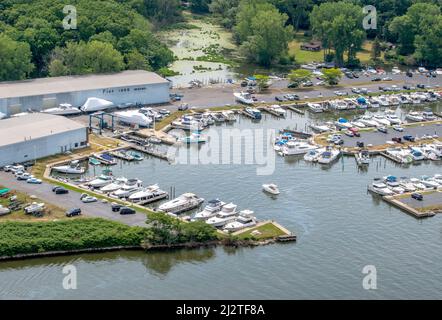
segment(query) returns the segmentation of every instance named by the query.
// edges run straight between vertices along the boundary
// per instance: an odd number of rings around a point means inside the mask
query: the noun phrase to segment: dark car
[[[189,107],[190,106],[186,103],[184,103],[182,104],[178,107],[179,112],[180,111],[184,111],[188,109]]]
[[[120,211],[120,210],[123,206],[122,205],[117,203],[113,203],[111,206],[111,208],[113,212],[117,212]]]
[[[134,214],[137,212],[133,209],[128,207],[122,207],[120,210],[120,214],[123,215],[127,215]]]
[[[382,133],[386,133],[384,134],[388,133],[388,131],[386,127],[378,127],[377,130]]]
[[[383,80],[379,77],[376,77],[374,78],[370,81],[377,82]]]
[[[285,98],[281,96],[275,96],[275,100],[280,102],[285,101]]]
[[[397,143],[402,143],[402,139],[399,137],[393,137],[392,140],[393,141]]]
[[[81,209],[79,208],[73,208],[75,209],[68,210],[66,213],[66,217],[72,217],[81,215]]]
[[[422,201],[423,199],[423,195],[419,193],[412,193],[411,196],[412,198],[417,200]]]
[[[57,186],[53,186],[52,188],[52,192],[54,192],[58,189],[63,187]]]
[[[359,78],[359,74],[355,72],[352,73],[352,74],[354,78]]]
[[[413,77],[413,73],[411,71],[407,71],[406,74],[407,77]]]
[[[425,85],[423,84],[417,84],[417,88],[421,89],[425,89]]]
[[[403,89],[407,90],[411,90],[411,86],[407,85],[405,85],[404,84]]]
[[[405,135],[404,137],[403,135],[403,140],[413,142],[415,141],[415,138],[413,136],[409,135]]]
[[[59,189],[58,187],[55,191],[55,194],[59,195],[62,194],[67,194],[70,192],[66,189],[61,187]]]
[[[354,77],[353,73],[349,72],[346,72],[344,73],[347,78],[351,79],[355,78]]]
[[[377,88],[381,91],[382,91],[386,88],[384,86],[380,86]]]
[[[287,85],[287,88],[297,88],[298,86],[298,84],[296,83],[292,83],[294,82],[290,83]]]

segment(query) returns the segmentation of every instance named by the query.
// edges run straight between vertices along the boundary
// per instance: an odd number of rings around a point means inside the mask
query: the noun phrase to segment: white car
[[[404,131],[404,128],[399,125],[395,125],[392,127],[395,131],[402,132]]]
[[[79,199],[84,203],[88,203],[97,202],[97,198],[86,194],[82,194],[81,198]]]
[[[338,96],[343,96],[348,94],[346,92],[338,91],[334,91],[334,94]]]

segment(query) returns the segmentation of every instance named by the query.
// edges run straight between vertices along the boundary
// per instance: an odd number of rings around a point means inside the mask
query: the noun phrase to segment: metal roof
[[[168,83],[168,81],[157,74],[152,72],[141,70],[131,70],[110,74],[101,74],[74,76],[56,77],[41,78],[18,81],[0,82],[0,99],[5,98],[10,98],[45,95],[70,92],[93,90],[120,87],[148,85],[149,84]]]
[[[85,126],[79,123],[62,116],[39,113],[33,113],[28,115],[12,118],[0,120],[0,147],[26,141],[33,140],[49,136],[54,134],[58,134],[78,129],[85,128]]]

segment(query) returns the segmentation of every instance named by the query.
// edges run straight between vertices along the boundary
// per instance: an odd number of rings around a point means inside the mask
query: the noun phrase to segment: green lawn
[[[285,234],[285,233],[273,224],[269,222],[265,224],[247,231],[239,234],[237,235],[239,239],[252,238],[252,237],[258,239],[262,240],[267,239],[272,239]],[[257,230],[262,234],[258,235],[252,235],[252,232],[256,230]]]

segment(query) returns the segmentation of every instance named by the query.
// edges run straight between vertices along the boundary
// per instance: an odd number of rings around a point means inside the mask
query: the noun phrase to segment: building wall
[[[85,147],[87,143],[87,128],[81,128],[72,131],[60,133],[37,139],[30,139],[19,143],[3,146],[0,147],[0,166],[9,165],[15,163],[19,163],[37,159],[53,155],[71,150]]]
[[[68,103],[76,107],[82,106],[88,98],[93,97],[101,98],[112,102],[116,105],[126,103],[155,104],[165,103],[169,102],[169,83],[159,83],[157,84],[149,84],[137,86],[133,86],[113,88],[105,88],[97,90],[92,90],[73,92],[69,92],[47,95],[13,98],[0,99],[0,112],[10,115],[26,111],[30,109],[38,111],[58,106],[61,103]]]

